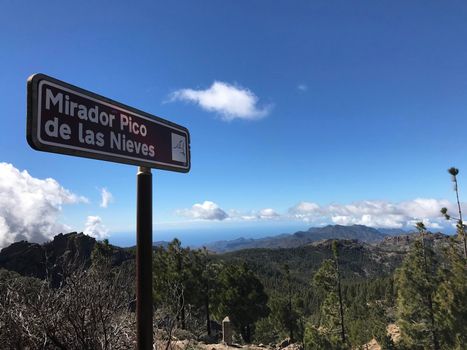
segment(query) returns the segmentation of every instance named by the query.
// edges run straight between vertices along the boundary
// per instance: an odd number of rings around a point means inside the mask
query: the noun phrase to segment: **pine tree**
[[[211,306],[214,294],[219,287],[218,276],[223,267],[223,265],[219,263],[214,263],[211,258],[207,249],[203,246],[203,250],[198,252],[201,258],[202,266],[201,280],[202,290],[202,300],[206,322],[206,326],[207,334],[210,336],[212,332],[211,327]]]
[[[297,326],[297,316],[293,309],[292,304],[292,293],[291,278],[289,266],[286,264],[284,267],[287,286],[287,314],[285,318],[284,317],[286,328],[288,329],[291,342],[294,342],[294,332]]]
[[[393,290],[392,277],[379,277],[371,280],[353,281],[348,284],[343,284],[343,295],[348,305],[346,312],[346,329],[351,345],[360,349],[365,349],[364,344],[368,343],[371,339],[375,338],[381,346],[383,350],[394,349],[394,345],[387,333],[387,327],[391,320],[388,311],[393,305],[392,289]]]
[[[273,324],[275,329],[283,336],[288,336],[292,342],[295,341],[295,333],[297,329],[297,320],[298,316],[296,311],[291,306],[292,300],[287,296],[275,295],[271,297],[269,305],[270,305],[271,313],[270,318]]]
[[[227,266],[219,273],[218,277],[219,287],[214,300],[215,309],[218,319],[222,319],[227,315],[236,329],[240,331],[242,337],[245,342],[250,342],[252,334],[252,325],[261,318],[268,316],[269,312],[267,305],[268,297],[261,282],[248,267],[246,264],[240,266],[232,265]]]
[[[439,328],[436,323],[434,297],[438,280],[436,274],[436,264],[434,252],[425,240],[426,229],[423,223],[417,223],[417,228],[420,233],[420,240],[417,240],[411,248],[402,265],[396,273],[398,325],[400,326],[404,343],[412,349],[430,349],[440,350],[439,337]]]
[[[440,327],[440,335],[444,349],[460,350],[465,348],[467,341],[467,268],[466,262],[457,245],[453,242],[449,248],[444,253],[444,264],[440,267],[439,272],[442,281],[438,286],[435,300],[438,307],[438,311],[436,315],[436,320]]]
[[[321,290],[324,296],[325,296],[320,308],[321,322],[320,327],[315,329],[323,336],[327,337],[334,347],[347,347],[347,339],[344,321],[344,306],[341,286],[339,266],[339,255],[337,242],[335,240],[332,245],[333,253],[333,259],[325,260],[313,278],[314,286]],[[315,331],[309,331],[309,333],[316,337]]]
[[[211,336],[211,332],[210,309],[210,298],[211,278],[209,271],[210,261],[207,249],[203,246],[203,258],[202,260],[203,264],[202,281],[204,293],[204,304],[206,320],[206,327],[208,336]]]
[[[319,326],[322,326],[327,329],[330,333],[334,333],[338,332],[339,324],[339,316],[338,299],[336,289],[337,273],[334,262],[333,260],[328,259],[323,261],[319,269],[315,274],[313,278],[313,285],[318,289],[319,289],[324,297],[324,301],[321,303],[320,314],[320,321]]]
[[[339,304],[339,308],[341,335],[341,340],[344,345],[346,342],[346,338],[344,320],[344,312],[342,295],[341,284],[341,279],[339,265],[339,253],[338,248],[337,241],[333,241],[332,247],[334,260],[335,262],[336,269],[337,285],[337,289]]]
[[[453,217],[448,213],[448,209],[444,207],[441,210],[441,212],[447,220],[453,219],[457,221],[456,225],[458,237],[463,241],[463,245],[464,257],[467,261],[467,243],[466,230],[466,226],[463,221],[462,216],[461,203],[460,205],[459,194],[457,176],[459,173],[459,169],[452,167],[447,170],[451,175],[455,193],[456,193],[456,197],[458,210],[458,218]]]
[[[182,248],[181,243],[178,239],[174,239],[168,246],[167,249],[160,247],[155,250],[153,268],[153,278],[154,300],[156,305],[160,304],[163,300],[167,300],[174,297],[173,292],[174,288],[177,289],[177,295],[173,305],[177,312],[177,322],[179,327],[186,330],[187,324],[187,306],[193,306],[196,308],[201,308],[203,304],[203,291],[202,280],[203,266],[201,253],[187,248]]]

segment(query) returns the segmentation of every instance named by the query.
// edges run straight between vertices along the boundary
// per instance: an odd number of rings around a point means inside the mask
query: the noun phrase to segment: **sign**
[[[37,150],[117,162],[181,172],[188,172],[190,168],[190,135],[187,129],[179,125],[74,86],[42,74],[35,74],[28,79],[27,140],[31,147]]]

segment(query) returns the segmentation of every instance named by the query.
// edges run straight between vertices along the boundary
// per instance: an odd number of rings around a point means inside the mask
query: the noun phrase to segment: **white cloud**
[[[257,216],[258,218],[263,219],[274,219],[280,217],[280,215],[273,209],[269,208],[265,208],[265,209],[260,210]]]
[[[103,225],[102,220],[99,216],[88,216],[85,225],[83,232],[85,234],[100,240],[104,239],[108,237],[108,229]]]
[[[411,215],[417,218],[431,218],[440,216],[440,209],[443,207],[447,207],[453,213],[455,206],[447,200],[439,200],[433,199],[419,198],[411,201],[401,202],[400,204],[400,208],[403,212]]]
[[[107,190],[106,188],[102,188],[101,191],[101,200],[100,207],[105,208],[107,208],[109,204],[109,203],[113,202],[113,197],[112,193]]]
[[[215,203],[211,201],[205,201],[200,204],[198,203],[193,205],[191,209],[186,209],[178,210],[177,214],[191,218],[201,220],[223,220],[229,217],[227,213],[223,210]]]
[[[226,219],[231,220],[247,221],[264,220],[272,220],[281,218],[281,215],[271,208],[266,208],[256,211],[241,212],[237,210],[232,209],[226,212],[213,202],[206,201],[202,204],[196,204],[190,209],[177,210],[177,214],[195,219],[212,220],[222,220]]]
[[[43,179],[33,178],[26,170],[20,171],[10,164],[0,162],[0,247],[4,247],[16,241],[23,240],[34,242],[43,242],[49,240],[55,235],[68,229],[65,225],[59,223],[58,218],[63,204],[88,203],[88,199],[79,196],[62,187],[57,181],[51,178]]]
[[[352,215],[344,216],[340,215],[332,216],[331,219],[333,223],[341,225],[363,225],[372,227],[389,228],[403,228],[408,222],[407,218],[403,216],[394,215],[388,214],[376,215],[366,214],[353,216]]]
[[[375,227],[394,228],[412,228],[417,221],[424,221],[427,226],[434,229],[438,229],[447,224],[440,213],[440,208],[447,207],[451,212],[456,209],[453,204],[446,200],[441,200],[426,198],[418,198],[413,200],[393,203],[386,201],[361,201],[348,204],[333,204],[326,206],[320,206],[316,203],[302,202],[291,208],[288,213],[293,217],[309,222],[316,222],[324,219],[329,222],[337,224],[346,225],[358,224]]]
[[[251,221],[258,220],[258,216],[256,215],[250,215],[246,214],[248,215],[243,215],[235,217],[232,218],[237,219],[239,219],[245,221]]]
[[[308,90],[308,86],[305,84],[299,84],[297,87],[297,89],[303,92],[304,92]]]
[[[297,218],[303,219],[307,221],[312,217],[319,217],[321,214],[320,210],[320,206],[318,204],[311,202],[306,202],[304,201],[299,203],[293,207],[289,209],[289,213],[293,216]]]
[[[194,102],[207,111],[219,113],[224,121],[230,121],[236,119],[256,120],[265,116],[270,112],[271,106],[258,107],[258,98],[251,90],[219,81],[215,81],[209,88],[204,90],[184,89],[177,90],[170,95],[170,100],[173,101],[179,100],[183,101]]]

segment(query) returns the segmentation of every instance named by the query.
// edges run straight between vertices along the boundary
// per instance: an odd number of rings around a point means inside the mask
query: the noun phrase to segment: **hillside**
[[[343,226],[341,225],[330,225],[323,227],[313,227],[305,231],[301,231],[291,234],[283,234],[275,236],[256,239],[239,238],[234,240],[213,242],[206,245],[208,249],[219,253],[228,252],[245,249],[262,248],[274,249],[275,248],[293,248],[309,244],[317,241],[329,239],[335,239],[358,240],[367,243],[373,243],[382,241],[386,237],[390,235],[389,233],[384,233],[376,229],[362,225]],[[389,231],[393,233],[396,231]]]
[[[217,255],[216,258],[227,262],[246,263],[259,275],[268,287],[274,288],[277,281],[283,281],[284,265],[289,265],[291,275],[298,285],[310,283],[311,278],[324,260],[332,258],[331,239],[298,247],[270,249],[262,248],[246,249]],[[384,276],[393,272],[400,264],[405,254],[405,251],[387,251],[379,247],[360,242],[356,240],[339,240],[341,254],[340,259],[344,279],[360,279]]]

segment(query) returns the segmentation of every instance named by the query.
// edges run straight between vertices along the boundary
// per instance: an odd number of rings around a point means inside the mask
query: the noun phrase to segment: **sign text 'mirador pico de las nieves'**
[[[182,172],[188,172],[190,168],[190,136],[187,129],[179,125],[55,79],[42,74],[35,74],[28,79],[28,109],[27,140],[34,149],[103,160]]]

